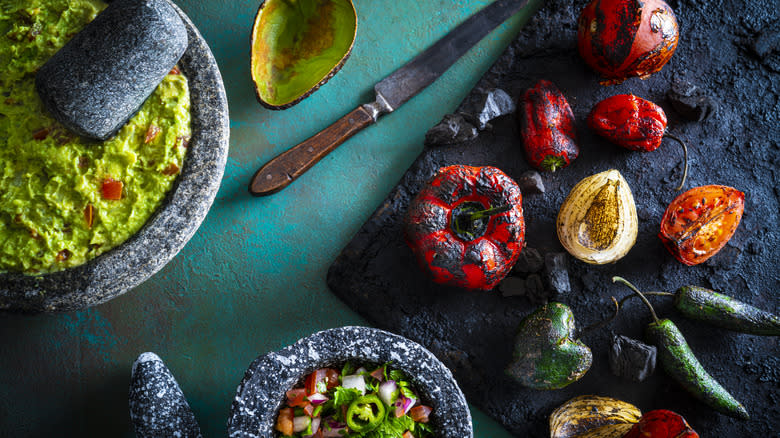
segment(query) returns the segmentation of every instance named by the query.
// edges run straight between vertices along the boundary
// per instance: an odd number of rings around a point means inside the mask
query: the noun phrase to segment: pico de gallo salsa
[[[358,367],[348,362],[339,370],[332,368],[320,368],[305,377],[302,384],[286,392],[286,398],[277,418],[275,428],[283,437],[308,438],[433,438],[433,431],[428,422],[433,408],[420,403],[420,398],[412,388],[407,378],[401,371],[391,368],[389,362],[377,367]]]

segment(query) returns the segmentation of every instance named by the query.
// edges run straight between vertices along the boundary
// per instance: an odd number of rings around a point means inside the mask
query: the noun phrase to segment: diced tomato
[[[380,381],[380,382],[384,380],[384,367],[379,367],[370,373],[371,376],[375,379]]]
[[[190,138],[189,136],[178,136],[177,139],[177,145],[179,145],[184,148],[187,148],[189,144]]]
[[[303,410],[306,415],[310,417],[314,416],[313,415],[313,412],[315,408],[311,403],[307,403],[303,406]]]
[[[107,200],[120,200],[122,197],[123,182],[115,180],[108,176],[102,183],[102,197]]]
[[[339,379],[338,381],[339,374],[336,370],[328,368],[321,368],[312,373],[306,378],[305,385],[307,396],[316,393],[325,393],[329,389],[339,385]]]
[[[38,140],[43,140],[48,136],[50,132],[50,128],[42,128],[33,132],[32,135],[33,139]]]
[[[177,164],[175,163],[170,163],[162,172],[164,175],[169,176],[173,175],[178,174],[180,170]]]
[[[288,401],[288,405],[292,407],[296,407],[303,406],[307,403],[305,399],[306,394],[304,389],[292,389],[286,392],[286,396]]]
[[[65,249],[57,253],[56,260],[59,262],[67,260],[70,256],[71,254],[69,250]]]
[[[293,436],[293,426],[294,410],[291,408],[284,408],[280,410],[275,427],[277,431],[281,432],[285,436]]]
[[[327,368],[326,371],[327,385],[327,389],[331,389],[336,387],[340,384],[339,380],[340,374],[337,370],[331,368]]]
[[[92,228],[92,222],[94,219],[95,210],[92,206],[92,204],[87,204],[87,205],[84,209],[84,220],[87,224],[87,228]]]
[[[418,422],[427,423],[429,420],[429,415],[433,409],[429,407],[424,405],[419,405],[412,408],[409,412],[410,416],[414,422]]]
[[[407,430],[402,436],[402,438],[415,438],[410,431]]]
[[[170,71],[169,74],[173,75],[177,75],[180,74],[180,70],[179,70],[178,66],[174,66]]]
[[[153,124],[150,124],[146,132],[144,143],[148,144],[155,140],[161,131],[161,129],[157,126]]]

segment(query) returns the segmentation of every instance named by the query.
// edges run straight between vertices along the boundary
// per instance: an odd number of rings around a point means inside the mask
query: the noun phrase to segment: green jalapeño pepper
[[[365,395],[357,399],[350,404],[346,413],[346,422],[348,427],[351,431],[361,433],[370,431],[376,428],[385,419],[386,409],[384,403],[375,395]]]
[[[613,281],[619,282],[627,286],[634,291],[650,310],[653,320],[646,328],[646,334],[649,339],[658,349],[658,357],[664,370],[686,390],[696,398],[718,411],[736,418],[749,419],[749,415],[743,405],[739,402],[706,371],[694,355],[682,334],[673,322],[668,319],[659,320],[652,306],[644,295],[634,286],[626,280],[620,277],[613,277]]]

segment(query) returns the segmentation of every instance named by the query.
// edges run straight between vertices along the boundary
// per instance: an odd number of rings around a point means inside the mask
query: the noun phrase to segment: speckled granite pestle
[[[199,426],[178,384],[170,371],[156,353],[147,352],[141,354],[133,364],[129,398],[130,415],[135,428],[136,435],[140,438],[165,437],[174,437],[189,438],[202,437]]]
[[[283,349],[259,357],[251,364],[238,388],[231,409],[228,427],[229,437],[255,438],[269,438],[274,436],[274,425],[286,391],[302,381],[306,375],[319,368],[329,366],[340,366],[348,360],[354,363],[371,363],[380,364],[388,361],[405,373],[425,404],[432,407],[431,424],[438,438],[469,438],[473,436],[470,412],[464,396],[449,370],[431,353],[419,344],[397,335],[374,328],[349,326],[318,332]]]
[[[124,243],[81,266],[50,274],[32,276],[15,273],[0,273],[0,310],[19,312],[55,312],[81,309],[103,303],[128,291],[158,271],[180,251],[198,229],[214,200],[222,179],[229,149],[229,122],[227,100],[221,75],[215,60],[206,42],[186,15],[175,4],[169,4],[179,14],[186,27],[189,44],[179,63],[180,70],[189,79],[192,136],[180,175],[161,205],[141,230]]]
[[[36,88],[46,108],[53,117],[75,133],[90,138],[105,140],[112,136],[135,114],[165,76],[178,61],[188,46],[187,30],[176,11],[167,0],[116,0],[43,65],[36,75]]]

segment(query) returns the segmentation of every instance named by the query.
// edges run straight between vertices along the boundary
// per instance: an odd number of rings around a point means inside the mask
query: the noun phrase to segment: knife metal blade
[[[362,105],[349,113],[321,132],[277,156],[258,170],[253,177],[249,185],[249,192],[255,196],[263,196],[275,193],[283,189],[330,152],[364,127],[376,122],[380,116],[393,111],[432,83],[472,47],[500,24],[529,4],[529,0],[497,0],[471,16],[430,47],[403,66],[375,85],[376,101]]]

